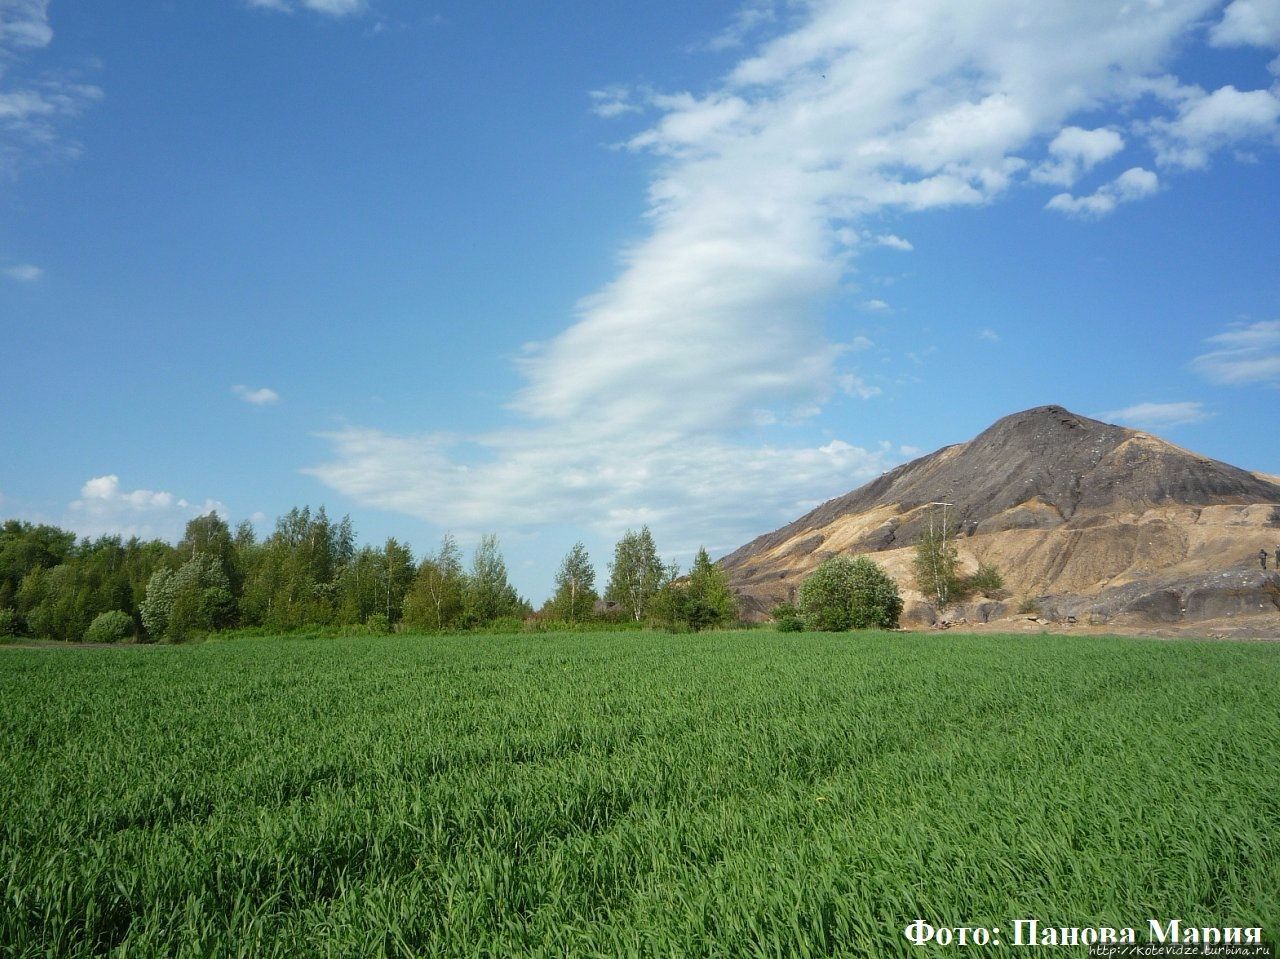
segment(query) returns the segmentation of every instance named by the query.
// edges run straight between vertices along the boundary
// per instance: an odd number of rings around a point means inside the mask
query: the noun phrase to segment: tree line
[[[176,642],[236,627],[285,632],[315,627],[374,632],[402,629],[431,632],[521,628],[528,623],[579,628],[595,622],[620,622],[688,631],[726,625],[737,619],[737,606],[725,575],[702,548],[687,576],[661,560],[649,528],[627,532],[616,545],[603,597],[596,589],[596,573],[584,544],[576,543],[563,558],[555,578],[555,593],[536,612],[508,581],[507,568],[496,535],[483,536],[467,561],[453,536],[445,533],[437,549],[416,560],[409,545],[391,537],[380,547],[358,546],[349,516],[334,522],[323,508],[296,507],[278,519],[271,534],[260,540],[248,521],[232,529],[216,512],[190,520],[179,543],[114,536],[81,539],[61,528],[9,519],[0,526],[0,636],[24,636],[70,641]]]

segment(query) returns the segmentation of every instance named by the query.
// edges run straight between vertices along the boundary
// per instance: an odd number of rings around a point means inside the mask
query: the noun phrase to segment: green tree
[[[8,520],[0,528],[0,607],[13,607],[23,578],[35,568],[47,569],[62,564],[72,552],[76,539],[74,534],[51,526]]]
[[[557,618],[573,623],[590,617],[598,597],[595,588],[595,572],[583,543],[577,542],[564,557],[555,579],[556,589],[551,605],[552,611]]]
[[[150,642],[157,642],[164,638],[166,634],[175,596],[174,571],[168,568],[160,568],[153,573],[148,583],[145,596],[140,608],[140,616]]]
[[[117,609],[135,617],[134,632],[138,629],[136,615],[148,579],[155,569],[173,563],[173,547],[160,541],[142,542],[134,537],[124,544],[119,536],[105,536],[75,543],[73,536],[50,527],[34,527],[8,522],[0,532],[0,549],[7,564],[0,577],[6,587],[0,590],[33,635],[64,640],[81,640],[97,614]],[[13,589],[12,578],[17,576],[17,587]]]
[[[737,618],[737,601],[730,587],[728,577],[722,568],[712,562],[705,548],[700,547],[687,581],[689,626],[697,630],[727,625]]]
[[[628,530],[616,545],[613,561],[610,565],[610,579],[606,592],[607,599],[620,605],[636,622],[644,619],[654,598],[663,587],[667,572],[658,556],[655,543],[646,525],[639,533]]]
[[[674,561],[663,567],[662,578],[658,590],[650,599],[646,614],[649,620],[672,632],[685,632],[690,630],[689,599],[688,583],[680,581],[680,568]]]
[[[368,545],[357,550],[349,561],[341,568],[335,588],[337,606],[336,621],[346,625],[366,623],[370,617],[382,611],[385,619],[385,608],[382,585],[383,581],[382,569],[383,565],[381,553]]]
[[[959,572],[959,559],[955,543],[958,527],[947,523],[945,512],[939,521],[931,515],[928,523],[922,529],[916,544],[913,562],[913,570],[916,587],[922,594],[935,600],[940,609],[961,596],[964,591],[964,582]]]
[[[393,626],[401,620],[405,596],[413,582],[416,571],[410,547],[392,537],[387,539],[379,555],[379,570],[383,601],[379,612],[384,614],[389,625]]]
[[[80,640],[98,613],[129,604],[130,595],[118,538],[105,537],[97,541],[84,541],[71,551],[64,562],[50,568],[36,566],[23,579],[16,597],[17,607],[24,615],[32,635],[69,641]]]
[[[198,552],[175,573],[165,569],[158,570],[151,578],[141,612],[143,622],[153,642],[162,639],[174,642],[233,625],[236,609],[228,580],[217,559],[211,554]]]
[[[16,520],[6,520],[0,528],[0,603],[8,604],[12,602],[24,577],[36,568],[51,568],[63,562],[75,545],[75,535],[50,526],[38,526]]]
[[[470,627],[485,625],[501,617],[520,615],[525,607],[515,590],[508,582],[506,566],[495,534],[485,534],[474,551],[471,570],[465,581],[463,623]]]
[[[800,586],[799,604],[808,628],[827,631],[841,631],[856,628],[897,628],[903,604],[896,584],[878,564],[863,556],[852,558],[841,555],[825,560]]]
[[[338,581],[343,569],[355,557],[354,533],[348,516],[338,523],[330,522],[323,505],[313,515],[309,507],[295,508],[277,520],[275,530],[261,546],[252,550],[241,605],[246,621],[282,629],[332,622],[337,613]]]
[[[461,553],[453,536],[447,532],[442,538],[438,553],[423,558],[404,601],[404,621],[408,626],[441,632],[457,627],[462,616],[464,604],[465,580]]]
[[[203,553],[215,558],[227,579],[233,594],[238,595],[242,592],[244,577],[235,540],[228,524],[214,511],[206,515],[194,518],[187,523],[183,537],[176,547],[178,555],[183,562]]]

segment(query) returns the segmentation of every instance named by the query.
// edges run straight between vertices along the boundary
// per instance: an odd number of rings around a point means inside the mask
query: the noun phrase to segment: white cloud
[[[165,491],[123,490],[117,475],[109,474],[90,479],[81,488],[80,497],[69,505],[65,524],[82,536],[119,535],[173,540],[179,537],[190,519],[213,512],[225,518],[229,515],[225,505],[211,498],[198,505]]]
[[[1069,187],[1073,185],[1083,173],[1120,152],[1125,145],[1122,136],[1114,130],[1107,128],[1088,130],[1075,126],[1068,126],[1060,131],[1049,144],[1050,159],[1036,167],[1031,174],[1033,180]]]
[[[885,300],[876,298],[865,301],[860,304],[862,309],[872,312],[883,312],[891,310],[890,305]]]
[[[875,241],[878,245],[906,252],[914,249],[913,245],[907,240],[893,234],[883,234],[875,237]]]
[[[255,8],[273,10],[281,12],[292,12],[299,8],[309,10],[336,18],[364,13],[367,6],[366,0],[247,0],[248,5]]]
[[[1192,369],[1210,382],[1222,385],[1250,385],[1257,384],[1280,385],[1280,321],[1265,321],[1246,325],[1237,325],[1206,340],[1216,348],[1195,358],[1192,362]]]
[[[365,7],[365,0],[302,0],[303,5],[311,10],[337,17],[355,14],[363,11]]]
[[[43,268],[30,264],[18,264],[4,268],[1,272],[10,279],[26,283],[36,282],[42,278],[44,274]]]
[[[470,440],[442,435],[398,436],[376,430],[352,428],[325,435],[334,446],[334,462],[304,471],[359,502],[457,528],[492,528],[568,522],[583,525],[604,536],[614,537],[628,527],[649,522],[676,551],[703,542],[735,543],[747,531],[789,519],[814,495],[831,496],[869,480],[893,464],[892,457],[835,440],[818,447],[745,447],[705,437],[681,435],[673,431],[619,435],[584,424],[566,424],[560,437],[528,431],[510,432]]]
[[[1159,180],[1157,174],[1136,166],[1126,171],[1109,183],[1105,184],[1091,195],[1079,197],[1066,193],[1056,195],[1046,204],[1046,208],[1059,211],[1071,216],[1090,217],[1101,217],[1113,211],[1119,204],[1136,200],[1149,196],[1159,189]]]
[[[51,42],[53,34],[48,21],[48,0],[3,0],[0,4],[0,47],[29,48],[43,48]]]
[[[620,85],[612,85],[605,88],[589,91],[588,96],[591,101],[591,112],[603,118],[611,118],[632,112],[640,112],[642,108],[632,101],[632,93],[628,88]]]
[[[1238,144],[1275,138],[1280,131],[1280,96],[1269,90],[1240,91],[1230,84],[1207,94],[1197,90],[1179,104],[1176,119],[1156,119],[1149,124],[1150,138],[1155,149],[1157,162],[1163,165],[1193,169],[1206,168],[1212,152]]]
[[[231,387],[231,392],[246,402],[255,405],[267,405],[277,403],[280,398],[279,394],[270,388],[264,387],[253,389],[241,384],[237,384]]]
[[[653,158],[645,236],[623,253],[617,278],[581,301],[566,329],[516,361],[524,381],[510,405],[522,427],[483,437],[399,436],[368,428],[331,433],[332,460],[309,472],[360,502],[409,513],[444,525],[488,528],[556,521],[609,526],[645,515],[684,535],[731,542],[768,526],[785,506],[849,488],[892,462],[893,452],[843,445],[762,447],[750,437],[811,417],[841,392],[872,393],[852,367],[857,354],[827,337],[823,320],[872,224],[913,211],[992,203],[1035,170],[1067,159],[1079,170],[1113,155],[1124,138],[1110,130],[1137,108],[1172,115],[1192,93],[1166,71],[1215,7],[1215,0],[1088,4],[1073,0],[924,0],[895,4],[856,0],[815,0],[787,7],[795,25],[742,56],[720,81],[704,89],[647,95],[644,105],[658,115],[626,145]],[[1135,166],[1090,198],[1051,201],[1061,210],[1098,213],[1155,190],[1157,175]],[[634,104],[625,90],[604,88],[591,100],[615,115]],[[733,531],[721,537],[695,531],[712,526]]]
[[[993,342],[997,342],[1001,339],[998,333],[993,329],[989,327],[985,327],[978,330],[977,334],[979,338]]]
[[[747,0],[739,10],[730,25],[714,37],[705,47],[711,51],[720,51],[741,47],[747,38],[765,26],[774,23],[777,19],[775,0]]]
[[[1145,402],[1098,414],[1098,418],[1108,422],[1118,423],[1142,429],[1159,429],[1203,422],[1211,416],[1204,408],[1201,402],[1184,401],[1163,403]]]
[[[48,0],[0,0],[0,173],[13,175],[27,156],[73,157],[79,154],[79,144],[64,139],[60,133],[61,125],[101,98],[103,92],[96,86],[79,82],[62,74],[38,74],[19,79],[14,76],[14,67],[21,67],[24,57],[49,45],[54,37],[48,18]]]
[[[840,388],[845,394],[865,400],[880,395],[882,391],[879,387],[868,385],[859,375],[852,373],[845,373],[839,379]],[[814,409],[815,414],[821,410]]]
[[[1280,0],[1234,0],[1226,8],[1222,20],[1211,29],[1209,36],[1211,43],[1216,46],[1237,46],[1246,45],[1275,48],[1280,47]]]

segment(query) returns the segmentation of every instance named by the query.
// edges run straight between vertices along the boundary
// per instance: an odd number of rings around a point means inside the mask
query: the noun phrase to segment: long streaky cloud
[[[791,29],[751,49],[709,90],[642,94],[615,85],[592,95],[600,113],[650,118],[624,145],[655,164],[648,191],[647,236],[623,252],[618,277],[579,303],[575,317],[560,334],[527,350],[518,362],[523,383],[509,403],[523,425],[483,437],[397,436],[358,427],[331,434],[333,460],[308,471],[354,499],[450,525],[571,522],[608,528],[646,516],[695,544],[711,526],[731,541],[769,525],[799,503],[843,491],[894,462],[892,451],[835,440],[816,447],[795,438],[831,402],[874,403],[879,389],[846,346],[856,331],[831,318],[862,237],[877,235],[875,217],[996,202],[1017,185],[1069,184],[1097,170],[1105,184],[1079,198],[1066,193],[1049,205],[1074,215],[1095,216],[1155,194],[1162,181],[1141,162],[1186,168],[1242,137],[1262,137],[1269,107],[1259,96],[1198,92],[1167,73],[1175,55],[1215,13],[1216,0],[1126,4],[1049,0],[927,0],[898,4],[856,0],[812,0]],[[906,250],[911,244],[885,233],[880,243]],[[744,31],[721,48],[747,43]],[[1134,123],[1138,107],[1156,116]]]

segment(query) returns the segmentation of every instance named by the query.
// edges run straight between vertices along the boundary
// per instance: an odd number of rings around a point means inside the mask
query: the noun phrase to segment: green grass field
[[[1004,926],[1030,916],[1052,925],[1135,925],[1175,917],[1194,924],[1263,926],[1272,943],[1280,926],[1280,645],[1168,642],[1077,637],[779,634],[761,631],[680,636],[625,634],[319,640],[240,639],[187,647],[0,650],[0,956],[883,956],[944,954],[905,943],[902,928],[919,916],[934,924]],[[1026,953],[986,948],[967,955]]]

